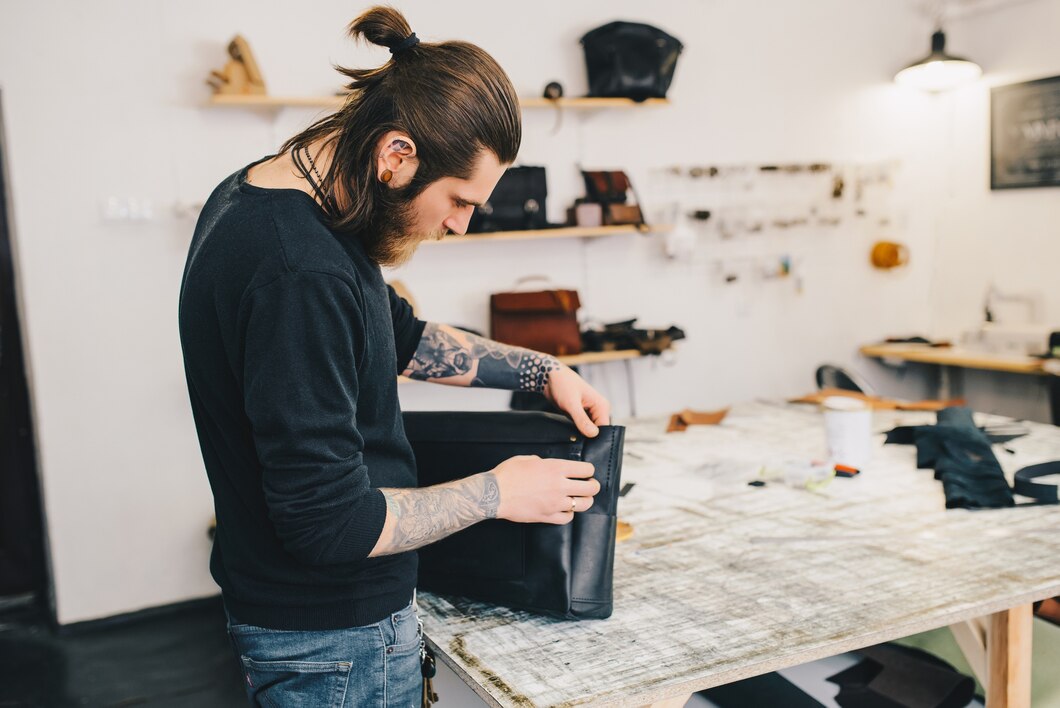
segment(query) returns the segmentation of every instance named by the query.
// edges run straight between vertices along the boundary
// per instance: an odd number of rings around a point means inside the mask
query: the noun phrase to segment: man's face
[[[448,232],[464,235],[475,207],[484,203],[492,192],[507,166],[500,163],[490,150],[482,150],[479,155],[470,179],[451,177],[442,178],[430,184],[409,203],[397,206],[384,217],[389,221],[386,228],[395,230],[390,234],[393,241],[384,265],[396,266],[405,262],[412,256],[419,244],[428,239],[439,239]]]

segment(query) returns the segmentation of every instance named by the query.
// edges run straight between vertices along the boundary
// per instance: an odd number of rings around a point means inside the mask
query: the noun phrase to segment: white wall
[[[0,87],[7,117],[16,237],[60,623],[78,621],[213,593],[205,531],[212,509],[184,387],[176,325],[177,288],[193,221],[172,216],[175,203],[201,202],[220,178],[269,151],[312,116],[308,111],[252,112],[205,108],[207,71],[223,64],[225,42],[237,31],[249,38],[272,94],[303,95],[332,91],[339,85],[329,63],[382,62],[386,53],[351,47],[342,34],[357,4],[102,0],[93,3],[49,1],[0,3]],[[628,236],[593,241],[455,245],[423,252],[401,273],[428,318],[485,327],[487,292],[508,287],[521,274],[546,273],[581,290],[586,315],[606,320],[636,315],[649,325],[681,324],[690,336],[671,365],[635,362],[640,413],[722,405],[745,398],[796,394],[812,386],[812,369],[823,360],[852,361],[857,345],[885,334],[921,332],[928,327],[939,163],[937,138],[947,122],[939,102],[900,90],[889,81],[897,68],[923,52],[928,30],[921,17],[894,0],[744,1],[537,3],[533,12],[509,11],[504,3],[399,1],[421,38],[468,38],[498,57],[522,93],[535,96],[549,79],[561,79],[572,96],[586,89],[577,39],[584,31],[615,18],[649,21],[686,41],[668,108],[567,115],[556,136],[549,111],[526,115],[523,162],[550,167],[552,211],[580,194],[573,165],[626,167],[658,204],[670,198],[651,170],[669,164],[824,161],[846,164],[896,159],[902,163],[891,199],[902,228],[845,227],[734,244],[705,237],[694,259],[674,263],[662,256],[658,240]],[[804,294],[796,295],[790,281],[725,287],[710,279],[712,258],[784,250],[796,254],[804,280]],[[411,385],[401,393],[409,407],[497,406],[504,398],[494,392],[441,392]],[[877,236],[896,236],[913,247],[913,263],[902,273],[878,274],[867,266],[868,247]],[[156,216],[146,223],[114,223],[101,220],[100,205],[110,195],[151,200]],[[612,365],[587,373],[625,409],[621,369]],[[1013,205],[1032,195],[1004,196]]]
[[[937,192],[938,222],[938,252],[936,278],[932,286],[932,330],[939,336],[955,338],[982,322],[984,296],[991,281],[1003,292],[1038,291],[1044,304],[1043,323],[1060,330],[1060,288],[1056,286],[1060,259],[1060,191],[1057,187],[990,191],[990,88],[995,86],[1060,75],[1060,43],[1056,42],[1060,21],[1060,0],[1026,0],[950,22],[949,34],[960,41],[960,52],[984,66],[984,78],[976,84],[940,98],[938,110],[945,115],[941,160],[946,168]],[[1049,421],[1045,386],[1035,377],[966,372],[963,390],[978,409]]]

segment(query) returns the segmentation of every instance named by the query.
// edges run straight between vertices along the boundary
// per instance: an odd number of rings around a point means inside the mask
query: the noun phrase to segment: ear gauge
[[[393,176],[392,170],[386,169],[380,174],[380,181],[385,184],[390,182]]]

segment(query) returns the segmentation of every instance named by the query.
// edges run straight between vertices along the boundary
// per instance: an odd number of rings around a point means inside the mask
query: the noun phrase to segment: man
[[[375,7],[350,24],[350,34],[391,49],[392,58],[378,70],[342,70],[352,81],[346,106],[289,140],[275,156],[252,164],[223,181],[204,207],[189,253],[180,298],[180,329],[190,397],[218,520],[210,570],[220,586],[250,701],[270,705],[414,705],[421,699],[420,634],[412,600],[416,577],[416,549],[490,517],[522,522],[566,523],[589,507],[599,488],[587,463],[522,456],[456,482],[418,490],[414,459],[402,426],[396,386],[397,373],[443,384],[539,391],[570,415],[584,435],[593,436],[609,418],[608,402],[557,359],[414,318],[409,305],[384,283],[380,267],[404,262],[423,239],[464,232],[474,207],[485,201],[518,150],[521,134],[518,100],[504,71],[480,48],[461,42],[420,44],[398,11]]]

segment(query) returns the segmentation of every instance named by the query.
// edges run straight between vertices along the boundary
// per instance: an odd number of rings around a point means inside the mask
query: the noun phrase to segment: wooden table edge
[[[951,612],[929,622],[913,621],[903,623],[865,635],[820,645],[799,653],[776,657],[714,674],[707,679],[691,679],[622,697],[608,697],[602,700],[570,698],[563,706],[575,706],[619,708],[640,708],[683,696],[687,697],[699,691],[852,651],[978,618],[985,618],[1048,598],[1060,595],[1060,583],[1038,589],[1024,592],[1006,599],[972,605]],[[426,642],[435,652],[436,656],[460,677],[462,681],[489,705],[498,708],[507,708],[508,704],[500,703],[482,687],[472,675],[454,661],[425,633]]]

